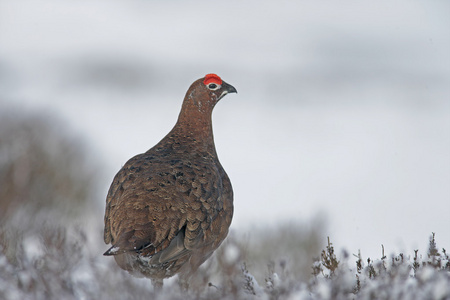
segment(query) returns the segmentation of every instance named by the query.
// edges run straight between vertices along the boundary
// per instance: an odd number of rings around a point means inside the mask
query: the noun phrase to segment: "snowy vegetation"
[[[430,247],[427,254],[422,257],[418,255],[406,256],[402,254],[388,258],[384,256],[376,260],[367,259],[366,264],[360,255],[355,263],[351,261],[351,256],[344,253],[341,259],[337,259],[331,242],[322,252],[320,258],[310,264],[310,279],[300,280],[296,277],[296,271],[286,258],[270,260],[263,264],[266,271],[257,275],[244,257],[256,253],[262,249],[245,249],[241,241],[230,237],[211,259],[203,266],[192,280],[189,294],[181,293],[175,280],[169,280],[160,294],[155,294],[148,279],[138,279],[119,269],[113,260],[105,260],[99,251],[91,251],[87,238],[81,229],[44,225],[36,236],[3,227],[0,233],[0,299],[7,299],[260,299],[450,299],[450,263],[448,255],[444,249],[438,252],[434,235],[430,240]],[[311,257],[304,256],[303,261],[312,261]],[[262,274],[263,280],[255,279]]]
[[[327,241],[323,222],[313,221],[303,224],[287,224],[274,228],[258,228],[244,234],[232,232],[213,257],[204,264],[192,279],[188,294],[179,290],[176,278],[167,280],[161,293],[154,292],[148,279],[135,278],[117,267],[113,259],[100,255],[107,248],[102,242],[102,212],[92,199],[97,199],[94,182],[95,174],[80,161],[88,161],[80,149],[71,144],[50,125],[48,119],[32,118],[23,119],[3,117],[0,141],[0,182],[1,192],[0,205],[2,209],[0,223],[0,299],[443,299],[450,299],[450,259],[446,249],[437,247],[439,238],[433,232],[429,238],[429,247],[425,252],[403,253],[387,256],[381,247],[379,259],[365,258],[360,252],[356,255],[345,250],[337,254],[331,240]],[[11,138],[12,132],[21,132],[22,143],[17,145],[21,139]]]

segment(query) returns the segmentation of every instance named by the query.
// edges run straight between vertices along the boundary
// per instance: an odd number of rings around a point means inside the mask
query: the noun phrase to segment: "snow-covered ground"
[[[432,232],[436,232],[438,247],[450,247],[450,60],[450,6],[447,2],[411,1],[379,1],[370,4],[349,0],[326,4],[314,1],[105,1],[27,1],[5,0],[0,2],[0,108],[17,107],[25,111],[39,109],[56,113],[66,120],[91,143],[105,165],[101,188],[105,194],[114,174],[127,159],[150,148],[170,130],[176,119],[184,95],[191,82],[212,71],[237,88],[239,94],[226,96],[216,108],[213,116],[216,144],[220,159],[231,178],[235,191],[235,215],[232,226],[236,230],[251,230],[252,226],[275,224],[284,221],[311,218],[320,212],[328,216],[329,234],[337,247],[344,247],[356,254],[359,248],[364,256],[379,257],[382,243],[388,253],[427,247],[425,240]]]

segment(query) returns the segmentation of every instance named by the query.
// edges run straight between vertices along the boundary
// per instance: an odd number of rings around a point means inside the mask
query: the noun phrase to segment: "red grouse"
[[[164,279],[179,273],[181,287],[187,288],[189,278],[205,260],[209,258],[227,236],[233,213],[233,193],[231,183],[218,159],[213,138],[211,117],[213,108],[219,100],[229,93],[237,93],[236,89],[214,74],[209,74],[193,83],[186,93],[176,125],[159,143],[145,153],[134,156],[119,171],[114,178],[107,195],[105,217],[104,242],[113,246],[103,255],[113,256],[119,266],[137,276],[144,276],[152,279],[154,287],[161,287]]]

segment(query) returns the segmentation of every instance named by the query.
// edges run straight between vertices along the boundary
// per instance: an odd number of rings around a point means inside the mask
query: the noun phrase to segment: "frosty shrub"
[[[94,170],[88,163],[87,157],[80,140],[75,138],[61,121],[49,115],[31,114],[24,114],[14,110],[3,109],[0,113],[0,223],[13,220],[17,223],[27,227],[26,221],[32,223],[39,219],[47,219],[50,215],[52,220],[62,219],[66,222],[79,216],[86,211],[86,206],[91,197],[95,182]]]
[[[349,260],[349,255],[344,251],[342,261],[338,261],[334,253],[333,246],[329,239],[326,249],[322,251],[321,258],[313,264],[313,276],[309,285],[309,290],[313,299],[443,299],[450,299],[450,261],[445,249],[440,252],[436,247],[435,233],[431,234],[428,252],[426,257],[418,256],[418,250],[414,250],[414,255],[406,256],[402,253],[388,257],[384,254],[384,247],[382,246],[381,258],[373,260],[367,257],[366,264],[360,252],[354,256],[358,259],[353,267]]]
[[[202,266],[193,278],[188,292],[181,292],[175,279],[167,281],[161,293],[154,292],[148,279],[135,278],[117,267],[114,261],[101,255],[104,246],[88,239],[81,228],[42,225],[37,235],[27,235],[19,231],[0,229],[0,299],[443,299],[450,299],[450,273],[449,258],[444,249],[433,255],[407,257],[403,254],[374,260],[368,259],[364,261],[360,254],[357,258],[357,263],[351,262],[351,256],[344,254],[338,264],[330,263],[338,259],[331,250],[332,244],[328,244],[321,257],[311,264],[312,275],[307,280],[298,280],[285,258],[264,262],[266,270],[263,274],[258,274],[250,268],[246,260],[250,253],[259,249],[246,249],[244,240],[232,234],[208,261]],[[304,260],[309,260],[312,254],[308,255]],[[261,275],[264,280],[257,280]]]

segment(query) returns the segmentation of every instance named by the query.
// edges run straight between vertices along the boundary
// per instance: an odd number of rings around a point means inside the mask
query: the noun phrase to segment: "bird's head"
[[[204,85],[208,91],[211,97],[216,98],[217,98],[217,102],[227,94],[230,93],[237,93],[237,91],[234,87],[227,83],[222,80],[218,75],[214,74],[207,74],[203,79],[203,83]]]
[[[197,107],[199,111],[206,111],[213,108],[218,101],[223,98],[226,94],[231,93],[237,93],[237,90],[231,85],[222,80],[218,75],[214,74],[207,74],[205,77],[198,80],[193,83],[187,92],[185,100],[188,104],[192,104]]]

